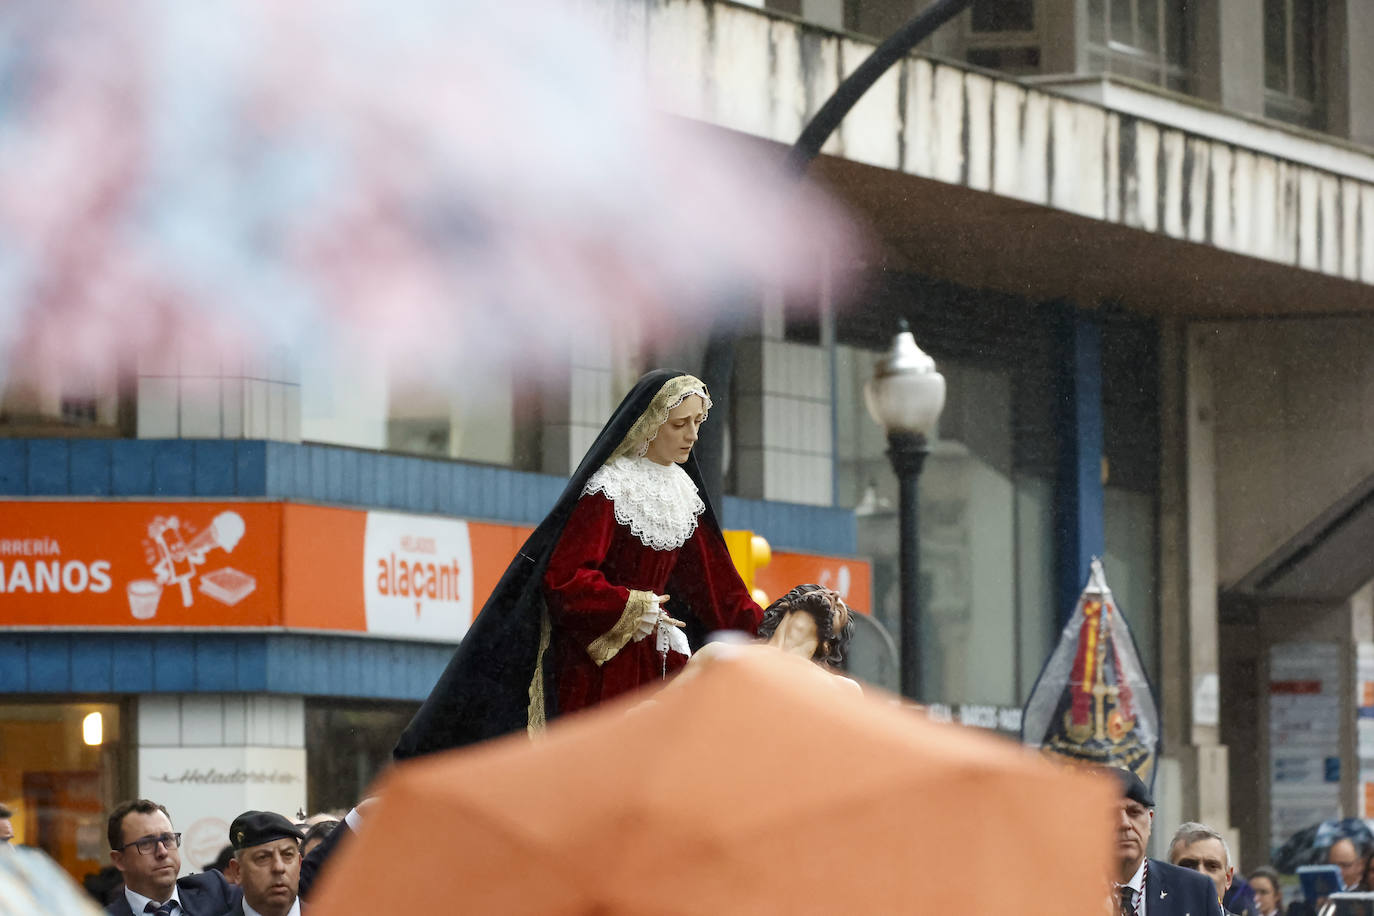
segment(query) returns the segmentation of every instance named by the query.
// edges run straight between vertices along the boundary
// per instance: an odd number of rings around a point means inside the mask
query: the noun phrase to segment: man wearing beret
[[[230,826],[229,839],[234,852],[228,867],[228,878],[242,887],[243,897],[241,908],[231,911],[231,916],[299,916],[301,909],[297,894],[301,867],[300,844],[303,834],[290,820],[274,812],[247,811],[236,818]]]
[[[1119,781],[1122,794],[1117,825],[1116,862],[1119,870],[1113,877],[1115,903],[1121,916],[1224,916],[1214,885],[1204,874],[1145,857],[1154,815],[1154,802],[1148,789],[1135,773],[1126,769],[1110,769],[1111,774]]]

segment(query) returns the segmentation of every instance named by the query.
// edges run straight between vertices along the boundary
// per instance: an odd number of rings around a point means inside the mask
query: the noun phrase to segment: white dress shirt
[[[1135,907],[1134,912],[1140,916],[1145,916],[1147,910],[1144,885],[1145,877],[1146,862],[1143,858],[1141,863],[1132,877],[1124,886],[1132,888],[1135,892]]]
[[[246,916],[261,916],[245,899],[242,904],[243,911]],[[301,912],[299,897],[293,901],[292,907],[286,916],[300,916]]]
[[[126,886],[124,892],[130,908],[136,916],[142,916],[145,912],[148,903],[154,903],[160,907],[161,903],[131,890]],[[173,909],[173,913],[185,913],[184,907],[180,903],[178,889],[174,883],[170,900],[175,901],[176,905]]]

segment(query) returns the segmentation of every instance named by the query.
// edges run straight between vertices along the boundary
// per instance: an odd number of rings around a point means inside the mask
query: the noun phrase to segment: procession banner
[[[1153,696],[1130,631],[1108,588],[1100,562],[1094,558],[1089,581],[1052,654],[1044,666],[1023,712],[1022,742],[1052,756],[1090,764],[1131,769],[1149,786],[1153,783],[1159,738],[1159,720]]]

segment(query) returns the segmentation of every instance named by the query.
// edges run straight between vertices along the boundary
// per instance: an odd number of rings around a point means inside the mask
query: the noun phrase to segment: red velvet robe
[[[588,652],[589,645],[615,627],[626,611],[631,589],[669,595],[676,601],[683,601],[706,630],[739,629],[755,635],[763,614],[737,574],[722,539],[707,525],[700,525],[679,549],[662,551],[648,547],[615,519],[613,502],[600,492],[581,496],[551,556],[543,581],[546,600],[554,630],[550,651],[557,669],[559,715],[587,707],[661,678],[664,664],[653,635],[627,643],[603,665],[597,665]],[[684,666],[688,657],[670,650],[666,663],[669,675]]]

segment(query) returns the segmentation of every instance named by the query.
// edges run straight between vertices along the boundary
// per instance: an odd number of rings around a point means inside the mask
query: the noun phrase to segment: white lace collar
[[[706,508],[695,485],[685,470],[676,464],[661,465],[647,458],[619,457],[605,464],[592,475],[583,489],[584,495],[600,492],[612,501],[617,522],[628,527],[633,535],[647,547],[664,551],[680,548],[697,528],[698,517]]]

